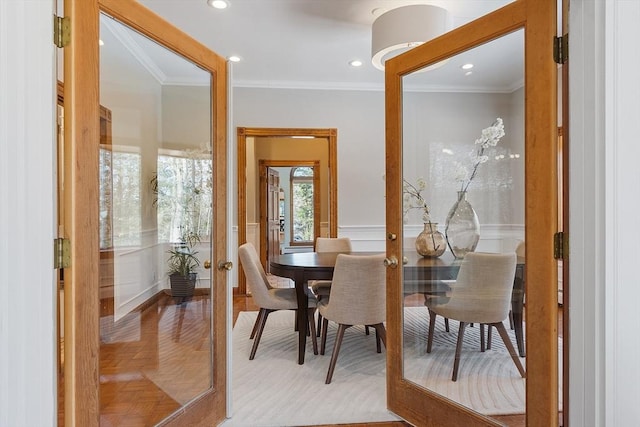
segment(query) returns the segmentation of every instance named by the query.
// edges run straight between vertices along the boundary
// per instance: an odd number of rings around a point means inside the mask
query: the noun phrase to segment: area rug
[[[258,312],[241,312],[233,330],[232,393],[232,416],[223,426],[293,426],[393,421],[400,419],[386,409],[386,380],[385,351],[378,355],[375,350],[375,334],[365,335],[363,327],[347,328],[331,385],[324,384],[337,327],[331,321],[327,341],[327,350],[324,356],[313,354],[310,340],[308,341],[305,364],[297,365],[297,335],[294,331],[294,312],[281,311],[270,314],[254,361],[248,361],[252,341],[249,336]],[[489,415],[524,413],[524,382],[502,344],[498,334],[494,333],[492,350],[479,353],[479,327],[467,328],[458,382],[451,382],[454,351],[448,348],[457,336],[457,322],[451,321],[451,334],[445,331],[442,319],[438,318],[432,354],[425,353],[428,318],[425,307],[406,308],[405,354],[406,377],[475,410]]]

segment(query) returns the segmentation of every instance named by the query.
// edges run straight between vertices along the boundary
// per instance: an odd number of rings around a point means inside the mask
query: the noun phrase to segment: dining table
[[[308,319],[307,315],[309,290],[308,285],[309,280],[332,280],[337,255],[341,253],[323,252],[296,252],[272,256],[269,262],[271,274],[292,279],[295,287],[298,307],[297,311],[298,341],[298,364],[304,364],[306,344],[308,332]],[[413,251],[405,251],[403,258],[403,287],[405,295],[412,293],[439,293],[444,291],[441,285],[442,281],[455,280],[462,260],[455,258],[448,252],[437,258],[429,258],[420,256]],[[523,329],[524,283],[524,257],[518,257],[513,289],[512,294],[512,317],[518,350],[521,357],[525,356]],[[341,252],[353,255],[370,255],[381,252]]]

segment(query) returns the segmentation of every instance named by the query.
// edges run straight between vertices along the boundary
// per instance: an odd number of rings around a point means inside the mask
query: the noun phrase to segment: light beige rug
[[[346,332],[332,382],[329,386],[324,383],[337,328],[330,322],[326,356],[314,355],[309,340],[304,365],[297,365],[297,335],[294,331],[294,313],[289,311],[273,312],[269,317],[255,359],[249,362],[248,357],[252,342],[249,337],[257,312],[241,312],[233,332],[232,400],[233,416],[223,426],[292,426],[391,421],[400,419],[386,409],[386,380],[385,351],[378,355],[375,350],[375,334],[365,335],[362,327],[349,328]],[[480,354],[478,328],[467,328],[463,358],[458,381],[454,383],[450,380],[454,351],[447,348],[457,333],[457,323],[451,322],[451,333],[445,333],[442,319],[438,318],[434,351],[430,354],[425,353],[427,324],[426,307],[406,308],[406,362],[407,376],[412,380],[485,414],[511,414],[524,412],[524,383],[503,346],[498,335],[494,332],[493,349]],[[481,370],[481,374],[473,374],[477,367]]]

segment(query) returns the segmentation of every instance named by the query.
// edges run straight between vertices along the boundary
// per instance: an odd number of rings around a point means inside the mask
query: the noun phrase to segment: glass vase
[[[457,200],[448,213],[446,220],[445,234],[447,243],[451,251],[455,258],[463,258],[469,252],[473,252],[476,248],[480,237],[479,232],[480,227],[477,215],[471,204],[466,200],[466,191],[459,191]]]
[[[420,232],[416,238],[415,243],[416,250],[418,254],[424,257],[438,257],[442,255],[446,249],[446,240],[444,236],[437,228],[437,223],[432,222],[424,223],[424,229]]]

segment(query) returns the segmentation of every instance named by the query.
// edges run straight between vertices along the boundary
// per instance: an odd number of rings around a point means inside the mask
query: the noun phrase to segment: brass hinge
[[[67,46],[70,42],[71,32],[71,22],[69,17],[60,17],[54,15],[54,43],[58,48],[62,48]]]
[[[554,259],[563,259],[568,252],[567,248],[568,244],[567,240],[565,238],[564,232],[556,232],[554,236]]]
[[[567,62],[568,58],[568,33],[560,37],[555,37],[554,40],[554,53],[553,51],[554,61],[558,64],[563,64]]]
[[[57,269],[63,268],[67,268],[71,266],[71,244],[69,239],[60,238],[56,238],[54,241],[54,268]]]

